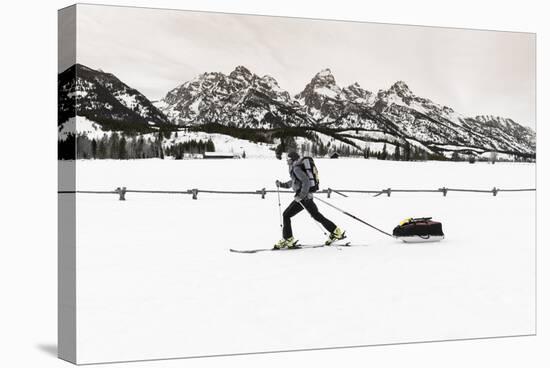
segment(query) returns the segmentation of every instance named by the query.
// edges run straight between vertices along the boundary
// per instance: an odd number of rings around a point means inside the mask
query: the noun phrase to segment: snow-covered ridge
[[[58,75],[59,105],[59,117],[58,126],[76,115],[84,116],[98,124],[106,130],[130,130],[143,131],[149,129],[150,121],[155,126],[169,125],[170,123],[164,114],[156,107],[141,93],[125,84],[112,74],[89,68],[78,63]]]

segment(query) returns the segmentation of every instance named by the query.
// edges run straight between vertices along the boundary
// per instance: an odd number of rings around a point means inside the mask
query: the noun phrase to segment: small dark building
[[[336,152],[335,152],[331,154],[330,157],[331,159],[335,159],[339,158],[339,154]]]
[[[235,158],[235,155],[233,153],[215,152],[206,152],[203,154],[203,158],[206,159],[231,159]]]

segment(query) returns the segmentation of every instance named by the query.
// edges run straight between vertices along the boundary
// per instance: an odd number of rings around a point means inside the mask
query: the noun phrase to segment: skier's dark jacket
[[[300,200],[307,198],[313,198],[309,192],[310,188],[310,182],[308,177],[305,171],[301,168],[302,162],[302,157],[292,163],[289,167],[289,172],[291,179],[287,182],[281,183],[280,186],[284,188],[292,188],[296,194],[296,198]]]

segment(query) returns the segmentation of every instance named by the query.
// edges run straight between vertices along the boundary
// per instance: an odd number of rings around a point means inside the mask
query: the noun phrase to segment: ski
[[[323,244],[298,244],[296,247],[278,249],[272,248],[263,248],[257,249],[241,250],[229,248],[230,252],[239,253],[249,253],[247,254],[262,252],[271,251],[280,252],[298,250],[304,249],[321,248],[330,248],[347,247],[351,247],[352,245],[349,241],[348,243],[327,245]]]
[[[330,246],[334,244],[338,243],[347,238],[344,231],[343,236],[343,237],[339,239],[336,239],[332,240],[328,239],[324,244],[327,246]]]

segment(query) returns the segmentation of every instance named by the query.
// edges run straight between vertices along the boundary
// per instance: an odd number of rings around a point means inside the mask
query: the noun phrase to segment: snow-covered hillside
[[[216,148],[216,152],[221,153],[231,153],[237,157],[256,158],[274,158],[276,145],[275,144],[259,143],[254,143],[250,141],[233,137],[228,135],[214,133],[196,132],[189,132],[182,134],[178,133],[178,136],[174,133],[163,141],[163,147],[169,147],[176,144],[192,141],[206,141],[211,140]]]
[[[92,69],[80,64],[76,64],[58,75],[58,108],[59,114],[58,127],[77,115],[85,117],[89,120],[103,127],[104,130],[122,130],[128,132],[146,132],[151,130],[151,126],[166,126],[171,125],[165,115],[161,112],[141,93],[125,84],[112,74]]]
[[[82,135],[84,134],[91,139],[100,139],[103,135],[109,133],[102,130],[100,125],[96,123],[87,119],[87,118],[79,116],[75,116],[77,117],[72,117],[58,127],[58,139],[61,141],[65,141],[69,135]]]

